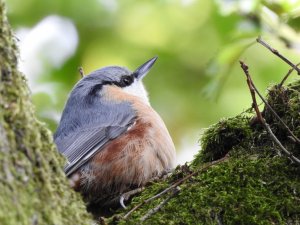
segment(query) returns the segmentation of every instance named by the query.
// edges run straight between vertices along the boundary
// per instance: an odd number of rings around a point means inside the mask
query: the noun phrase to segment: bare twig
[[[258,120],[260,121],[264,120],[263,119],[258,107],[255,95],[255,88],[253,87],[253,83],[251,79],[250,75],[248,71],[248,66],[244,63],[241,61],[240,60],[240,64],[247,78],[247,83],[251,94],[252,100],[252,106],[255,110],[257,115]]]
[[[272,131],[270,127],[266,122],[258,108],[258,106],[256,100],[255,91],[254,93],[252,92],[256,89],[253,88],[253,83],[248,70],[248,67],[244,62],[240,61],[241,67],[243,70],[247,78],[247,82],[252,98],[253,102],[252,105],[256,112],[257,116],[257,117],[262,124],[265,128],[273,140],[288,157],[294,162],[298,164],[300,164],[300,160],[296,157],[289,151],[285,148],[277,138]]]
[[[84,73],[83,67],[79,67],[78,70],[82,78],[83,77],[85,76]]]
[[[176,182],[172,185],[165,189],[159,193],[145,200],[137,205],[128,212],[123,218],[123,219],[127,219],[132,213],[145,204],[146,204],[155,199],[158,198],[164,194],[177,187],[184,182],[190,178],[196,175],[201,172],[205,171],[209,168],[213,166],[222,162],[226,161],[229,158],[226,156],[218,160],[211,162],[198,170],[197,170],[183,178]]]
[[[283,84],[289,76],[295,69],[295,67],[291,68],[282,80],[278,86],[280,88],[281,88]],[[299,62],[297,65],[296,63],[296,67],[298,67],[300,64]]]
[[[295,70],[300,74],[299,72],[300,70],[298,67],[300,64],[299,62],[297,65],[295,65],[288,60],[287,58],[280,54],[277,50],[273,48],[259,37],[255,40],[261,44],[271,51],[273,53],[278,56],[286,62],[292,67],[285,76],[278,86],[278,88],[282,88],[281,87],[285,81],[292,72],[294,70]],[[252,81],[250,76],[249,75],[252,84],[252,88],[254,88],[255,92],[259,95],[260,99],[264,102],[267,107],[280,122],[287,130],[293,138],[299,145],[300,143],[300,139],[294,135],[294,134],[289,128],[286,124],[278,115],[268,103],[260,93]],[[242,67],[245,73],[247,73],[246,72],[243,67]],[[248,74],[248,69],[247,72]]]
[[[252,96],[253,104],[257,104],[255,96],[255,91],[259,96],[260,98],[265,104],[273,114],[281,123],[287,130],[294,139],[296,142],[300,144],[300,139],[296,137],[286,124],[278,115],[270,105],[264,98],[260,93],[254,84],[249,74],[248,67],[246,64],[241,61],[240,62],[241,66],[247,78],[247,83],[250,90],[251,96]],[[259,112],[258,114],[258,106],[257,108],[253,107],[255,109],[256,113],[258,116],[262,114]],[[262,121],[262,118],[257,118],[261,121]]]
[[[151,209],[142,217],[141,217],[140,221],[143,222],[155,213],[159,211],[168,201],[180,191],[179,187],[177,187],[177,189],[176,187],[171,195],[170,195],[156,206],[155,208]]]
[[[255,40],[257,40],[257,42],[261,44],[268,49],[274,54],[276,55],[289,65],[294,69],[297,71],[298,75],[300,75],[300,69],[293,63],[281,54],[280,55],[279,51],[273,48],[264,41],[260,38],[262,37],[259,37]]]
[[[123,219],[127,219],[131,214],[143,205],[147,203],[148,202],[150,201],[146,201],[149,199],[145,200],[134,207],[126,214],[125,215],[123,218]]]
[[[267,124],[264,120],[263,124],[265,127],[267,131],[275,142],[277,143],[280,148],[291,160],[300,165],[300,159],[299,159],[292,154],[291,152],[286,149],[276,137],[272,131],[269,125],[270,124]]]
[[[258,90],[252,81],[251,79],[252,84],[252,88],[253,87],[255,91],[263,102],[264,102],[267,107],[280,122],[286,129],[293,138],[293,140],[300,144],[300,139],[296,136],[295,135],[289,128],[286,123],[282,120],[276,112],[264,98]]]

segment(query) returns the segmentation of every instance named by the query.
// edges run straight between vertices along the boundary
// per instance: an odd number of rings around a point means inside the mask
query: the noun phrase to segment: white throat
[[[138,80],[134,80],[134,82],[129,86],[123,88],[124,91],[129,94],[139,97],[148,105],[150,105],[149,99],[148,98],[148,94],[143,85],[142,81]]]

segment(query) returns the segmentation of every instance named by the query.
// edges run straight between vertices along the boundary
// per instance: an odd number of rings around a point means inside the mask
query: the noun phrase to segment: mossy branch
[[[218,164],[228,160],[228,157],[226,156],[220,159],[209,163],[203,166],[190,174],[179,180],[173,184],[157,194],[151,197],[140,203],[130,210],[130,211],[122,218],[126,220],[132,213],[145,204],[146,204],[154,200],[171,191],[174,193],[177,193],[177,191],[175,191],[179,186],[180,185],[192,177],[200,173],[205,171],[211,167]],[[164,202],[159,208],[160,208],[167,202]],[[155,212],[158,210],[154,210]],[[153,214],[152,212],[151,215]]]

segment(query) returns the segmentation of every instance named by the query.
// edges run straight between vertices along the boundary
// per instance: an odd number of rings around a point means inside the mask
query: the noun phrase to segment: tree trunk
[[[14,37],[6,17],[6,11],[4,2],[0,0],[0,67],[1,71],[0,80],[0,169],[0,224],[60,224],[64,225],[69,224],[88,224],[90,218],[79,195],[75,193],[69,188],[68,183],[61,168],[64,163],[64,159],[58,154],[52,140],[52,134],[46,129],[44,125],[35,118],[34,111],[25,77],[17,70],[17,61],[18,53]]]

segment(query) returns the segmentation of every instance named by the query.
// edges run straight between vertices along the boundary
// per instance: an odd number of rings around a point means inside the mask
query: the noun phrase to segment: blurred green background
[[[223,117],[233,116],[248,108],[251,104],[251,99],[245,82],[245,78],[239,66],[238,60],[242,59],[248,64],[255,83],[262,92],[272,83],[279,82],[289,67],[263,47],[255,42],[255,38],[259,35],[295,63],[299,62],[300,42],[300,2],[295,0],[268,0],[262,1],[252,0],[154,0],[150,1],[116,0],[88,0],[84,1],[68,0],[25,0],[7,0],[9,20],[13,27],[20,50],[20,68],[28,78],[39,118],[47,123],[51,131],[55,130],[69,92],[73,86],[80,78],[78,67],[82,66],[86,74],[98,68],[109,65],[123,65],[133,70],[150,58],[157,55],[159,58],[154,67],[144,80],[152,105],[164,119],[177,147],[180,163],[191,159],[195,151],[199,149],[198,140],[203,129]],[[293,75],[291,79],[295,79],[297,75]]]

